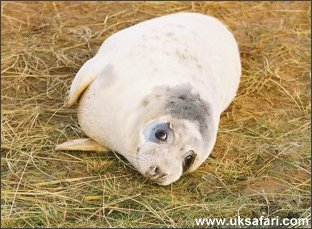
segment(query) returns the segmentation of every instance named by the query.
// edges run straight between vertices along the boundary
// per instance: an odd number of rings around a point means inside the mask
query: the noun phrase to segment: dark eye
[[[167,132],[165,130],[161,129],[160,129],[155,132],[155,136],[158,140],[162,141],[166,141],[167,137]]]
[[[184,158],[183,165],[183,172],[186,172],[194,162],[194,161],[196,157],[196,153],[195,155],[194,151],[190,151],[190,153]]]

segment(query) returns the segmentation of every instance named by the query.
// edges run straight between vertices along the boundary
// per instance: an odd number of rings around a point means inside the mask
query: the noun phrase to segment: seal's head
[[[143,131],[143,144],[138,148],[137,165],[140,172],[152,180],[161,185],[167,185],[179,179],[182,174],[196,169],[198,166],[205,153],[202,144],[203,139],[195,123],[193,123],[188,120],[168,119],[168,117],[149,123]]]
[[[216,120],[212,114],[210,105],[202,100],[198,94],[192,92],[190,87],[186,86],[180,86],[168,89],[162,88],[157,88],[152,94],[160,95],[156,100],[150,99],[156,96],[149,95],[149,107],[145,111],[144,116],[148,117],[149,113],[155,118],[142,123],[136,155],[131,161],[136,168],[144,175],[160,185],[167,185],[179,179],[182,174],[193,171],[198,168],[209,155],[215,143],[218,123],[218,119]],[[154,110],[156,106],[159,110]]]

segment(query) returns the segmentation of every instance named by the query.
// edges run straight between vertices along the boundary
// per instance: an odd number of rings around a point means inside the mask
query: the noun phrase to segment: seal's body
[[[70,89],[68,105],[72,105],[80,98],[78,106],[78,119],[83,131],[93,140],[92,144],[116,151],[127,158],[141,173],[162,185],[166,185],[178,180],[184,171],[193,171],[209,156],[215,143],[220,115],[228,106],[236,94],[240,79],[241,69],[238,47],[234,37],[221,22],[212,17],[195,13],[176,13],[142,22],[113,34],[104,42],[95,56],[84,64],[77,74]],[[57,149],[67,149],[61,145]]]

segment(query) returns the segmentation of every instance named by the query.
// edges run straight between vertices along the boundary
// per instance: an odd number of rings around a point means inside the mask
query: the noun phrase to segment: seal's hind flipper
[[[83,65],[79,70],[76,75],[72,83],[70,88],[69,93],[66,104],[67,108],[68,107],[72,106],[78,99],[83,92],[83,91],[87,89],[92,82],[102,73],[106,66],[102,59],[95,56],[83,64]]]
[[[56,146],[55,150],[58,151],[72,150],[73,151],[108,151],[110,150],[100,145],[96,142],[93,140],[89,138],[84,138],[86,139],[77,139],[68,141],[63,143]]]

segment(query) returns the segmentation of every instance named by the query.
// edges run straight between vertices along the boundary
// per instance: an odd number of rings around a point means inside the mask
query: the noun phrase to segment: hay
[[[1,193],[2,227],[154,227],[158,226],[177,227],[194,227],[194,217],[246,217],[273,216],[310,218],[310,68],[310,2],[107,2],[2,2],[1,81],[2,122],[1,135]],[[85,136],[78,126],[75,109],[64,109],[64,99],[73,77],[83,63],[94,55],[101,43],[113,33],[143,20],[178,11],[193,11],[213,15],[225,22],[235,35],[240,46],[243,68],[243,73],[238,95],[233,103],[222,116],[217,143],[210,158],[194,173],[184,176],[179,181],[168,187],[162,187],[152,184],[131,167],[128,162],[113,153],[84,153],[74,152],[54,153],[55,145],[66,140]]]

